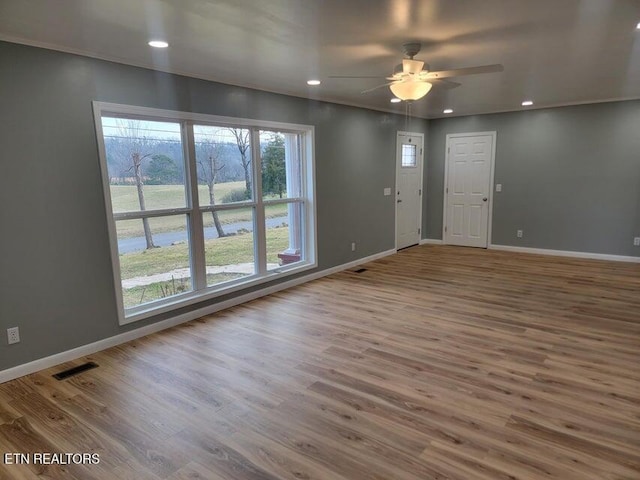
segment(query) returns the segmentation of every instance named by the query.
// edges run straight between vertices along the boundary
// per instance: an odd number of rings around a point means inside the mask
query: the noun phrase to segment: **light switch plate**
[[[384,196],[390,196],[391,194],[391,188],[389,187],[385,188],[384,189]]]
[[[502,190],[502,184],[496,184],[496,192],[501,192]]]

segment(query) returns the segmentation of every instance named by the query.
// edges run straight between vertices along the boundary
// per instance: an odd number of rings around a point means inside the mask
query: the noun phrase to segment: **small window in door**
[[[408,144],[403,144],[402,147],[401,168],[416,167],[417,158],[416,157],[416,145]]]

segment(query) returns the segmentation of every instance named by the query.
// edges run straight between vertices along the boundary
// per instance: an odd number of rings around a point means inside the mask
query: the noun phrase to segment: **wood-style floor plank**
[[[345,271],[71,362],[0,385],[0,449],[3,453],[71,452],[100,454],[99,465],[0,465],[1,480],[65,479],[208,480],[475,480],[640,480],[640,265],[438,246],[414,247],[366,265],[364,272]],[[52,379],[52,373],[91,360],[101,366],[61,382]]]

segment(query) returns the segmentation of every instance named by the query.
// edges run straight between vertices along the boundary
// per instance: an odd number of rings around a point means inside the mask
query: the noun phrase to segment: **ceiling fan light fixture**
[[[390,100],[391,103],[400,103],[402,100],[399,98],[395,97]]]
[[[405,101],[413,101],[422,98],[428,94],[432,87],[432,83],[412,80],[410,81],[406,81],[394,83],[390,85],[391,92],[398,98]]]

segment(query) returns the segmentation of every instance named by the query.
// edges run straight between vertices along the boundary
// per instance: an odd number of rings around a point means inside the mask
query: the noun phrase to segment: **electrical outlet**
[[[353,242],[351,244],[351,251],[356,251],[356,244],[357,243]]]
[[[633,243],[634,246],[640,246],[640,237],[635,237]]]
[[[523,230],[517,230],[517,238],[523,238]]]
[[[18,343],[20,342],[19,327],[14,327],[7,329],[7,332],[8,344],[13,344]]]

